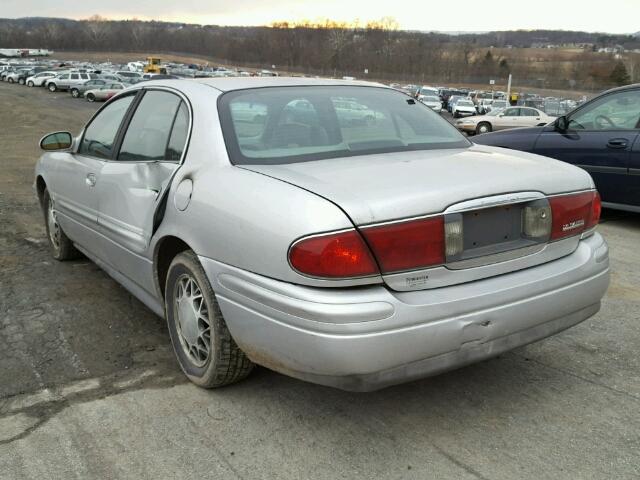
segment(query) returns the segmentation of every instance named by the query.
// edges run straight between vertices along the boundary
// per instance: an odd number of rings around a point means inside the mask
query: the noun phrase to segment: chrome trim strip
[[[595,226],[587,230],[583,231],[580,237],[581,240],[589,237],[593,235],[595,232],[597,228],[597,226]]]
[[[510,204],[522,203],[547,198],[542,192],[534,191],[529,192],[521,192],[497,195],[469,200],[452,205],[445,209],[444,214],[457,213],[461,213],[469,211],[495,207]]]
[[[590,188],[588,189],[581,190],[575,191],[558,193],[544,196],[547,198],[552,198],[559,197],[563,196],[576,195],[588,192],[596,192],[596,188]]]
[[[453,270],[457,270],[478,267],[503,262],[530,255],[540,252],[545,248],[546,243],[540,243],[538,244],[516,249],[501,252],[490,255],[480,256],[463,260],[456,261],[445,264],[446,268]]]
[[[434,213],[418,216],[412,217],[394,220],[385,221],[373,224],[358,226],[358,230],[364,230],[377,227],[396,224],[412,222],[413,221],[443,216],[443,213]]]

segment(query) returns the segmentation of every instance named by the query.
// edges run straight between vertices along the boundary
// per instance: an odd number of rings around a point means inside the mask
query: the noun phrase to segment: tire
[[[50,92],[55,92],[57,91],[57,87],[55,83],[49,83],[47,87]]]
[[[28,87],[34,87],[34,83],[33,81],[29,81],[27,84]]]
[[[461,116],[457,113],[459,112],[454,112],[453,115],[454,118],[458,118]]]
[[[8,78],[8,83],[14,84],[13,83],[15,82],[13,78],[9,77],[11,78]]]
[[[20,79],[19,77],[18,82],[20,85],[24,85],[25,83],[25,79],[21,78]]]
[[[88,102],[95,102],[96,99],[94,94],[92,93],[88,93],[86,96]]]
[[[78,89],[73,88],[70,93],[73,98],[79,98],[80,95]]]
[[[492,131],[492,127],[490,123],[486,122],[482,122],[477,125],[476,130],[476,134],[479,134],[488,133]]]
[[[173,260],[169,268],[165,288],[165,309],[168,327],[174,351],[181,369],[192,382],[203,388],[216,388],[240,381],[249,375],[254,365],[237,345],[229,332],[215,296],[207,277],[195,253],[189,250],[178,254]],[[206,327],[208,323],[209,334],[207,347]],[[180,321],[180,316],[184,316],[184,321]]]
[[[43,211],[45,219],[45,226],[48,240],[51,247],[52,255],[56,260],[63,261],[77,258],[80,254],[71,241],[66,235],[62,229],[57,223],[55,219],[55,213],[53,209],[53,203],[46,188],[43,194]]]

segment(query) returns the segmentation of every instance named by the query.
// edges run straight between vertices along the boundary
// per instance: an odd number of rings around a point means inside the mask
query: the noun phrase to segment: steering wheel
[[[594,122],[598,127],[602,129],[606,129],[608,125],[609,126],[613,128],[618,128],[610,118],[602,114],[595,117]]]

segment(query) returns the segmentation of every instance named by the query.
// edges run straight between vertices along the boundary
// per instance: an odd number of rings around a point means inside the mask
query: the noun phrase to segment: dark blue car
[[[602,198],[603,206],[617,209],[640,212],[640,83],[610,90],[605,92],[547,126],[507,130],[480,135],[472,139],[475,143],[502,147],[535,153],[564,161],[583,168],[590,173]]]

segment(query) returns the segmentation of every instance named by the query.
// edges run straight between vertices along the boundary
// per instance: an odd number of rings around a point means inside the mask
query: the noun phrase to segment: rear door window
[[[189,121],[189,112],[186,104],[182,101],[175,118],[165,157],[166,160],[179,162],[183,153],[188,135]]]
[[[173,124],[181,102],[180,97],[171,93],[162,91],[147,91],[137,107],[125,134],[117,159],[121,161],[140,161],[165,160],[167,148]]]

